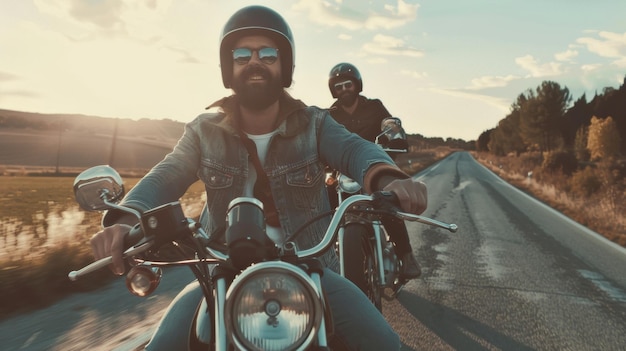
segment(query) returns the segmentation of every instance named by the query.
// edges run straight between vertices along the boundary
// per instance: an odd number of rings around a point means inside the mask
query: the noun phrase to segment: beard
[[[347,92],[347,91],[338,96],[338,100],[341,105],[345,107],[349,107],[353,105],[357,99],[358,98],[358,94],[354,92]]]
[[[238,77],[234,79],[232,88],[238,97],[239,102],[242,106],[251,110],[262,110],[268,107],[278,100],[283,90],[282,85],[282,80],[278,77],[272,76],[270,72],[262,66],[256,65],[251,65],[244,70]],[[260,75],[266,80],[262,82],[250,82],[249,78],[254,75]]]

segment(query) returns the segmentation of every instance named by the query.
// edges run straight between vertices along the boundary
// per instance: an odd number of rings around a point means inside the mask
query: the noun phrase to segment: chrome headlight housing
[[[346,193],[352,194],[356,193],[361,190],[361,185],[360,187],[359,183],[354,180],[343,174],[341,174],[338,178],[338,184],[341,190],[342,191]]]
[[[256,350],[302,350],[310,344],[319,329],[323,315],[322,298],[312,279],[303,271],[297,267],[284,262],[274,261],[258,263],[248,268],[235,278],[227,292],[225,310],[225,322],[229,337],[237,349]]]

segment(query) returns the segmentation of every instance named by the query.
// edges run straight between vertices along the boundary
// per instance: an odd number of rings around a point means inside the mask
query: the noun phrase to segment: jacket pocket
[[[286,174],[286,180],[288,187],[288,201],[296,208],[301,210],[304,209],[315,212],[319,210],[321,204],[323,191],[325,192],[324,177],[325,173],[323,167],[318,163],[311,163],[295,169]]]
[[[227,170],[217,165],[213,164],[209,161],[203,161],[202,166],[200,170],[199,178],[203,181],[207,188],[216,190],[228,188],[232,186],[234,181],[234,170]]]
[[[313,187],[319,182],[323,181],[324,174],[324,168],[318,163],[311,163],[295,169],[287,174],[287,184],[290,186],[309,187]]]

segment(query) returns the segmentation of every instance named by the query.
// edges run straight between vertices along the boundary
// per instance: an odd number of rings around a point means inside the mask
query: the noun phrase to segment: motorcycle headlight
[[[319,329],[323,313],[321,297],[310,277],[297,267],[287,263],[274,261],[255,264],[240,274],[233,282],[228,290],[226,298],[225,315],[226,325],[230,339],[239,349],[256,350],[298,350],[303,349],[309,345]]]
[[[342,174],[338,177],[338,182],[340,189],[344,192],[351,194],[357,193],[361,188],[361,186],[354,180]]]

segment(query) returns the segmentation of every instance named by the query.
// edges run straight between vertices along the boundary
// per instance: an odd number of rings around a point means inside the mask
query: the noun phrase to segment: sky
[[[105,117],[167,119],[188,122],[204,111],[209,104],[232,93],[222,85],[218,51],[221,30],[227,19],[240,8],[253,4],[265,5],[278,11],[289,23],[295,38],[295,72],[290,94],[310,105],[329,107],[333,102],[327,83],[330,70],[337,62],[353,63],[363,75],[363,96],[380,99],[393,116],[401,118],[407,133],[433,137],[473,140],[505,118],[519,95],[535,89],[544,81],[553,81],[568,89],[574,101],[586,93],[587,101],[606,87],[620,88],[626,77],[626,1],[622,0],[369,0],[285,0],[263,1],[211,0],[0,0],[0,108],[27,112],[81,114]]]

